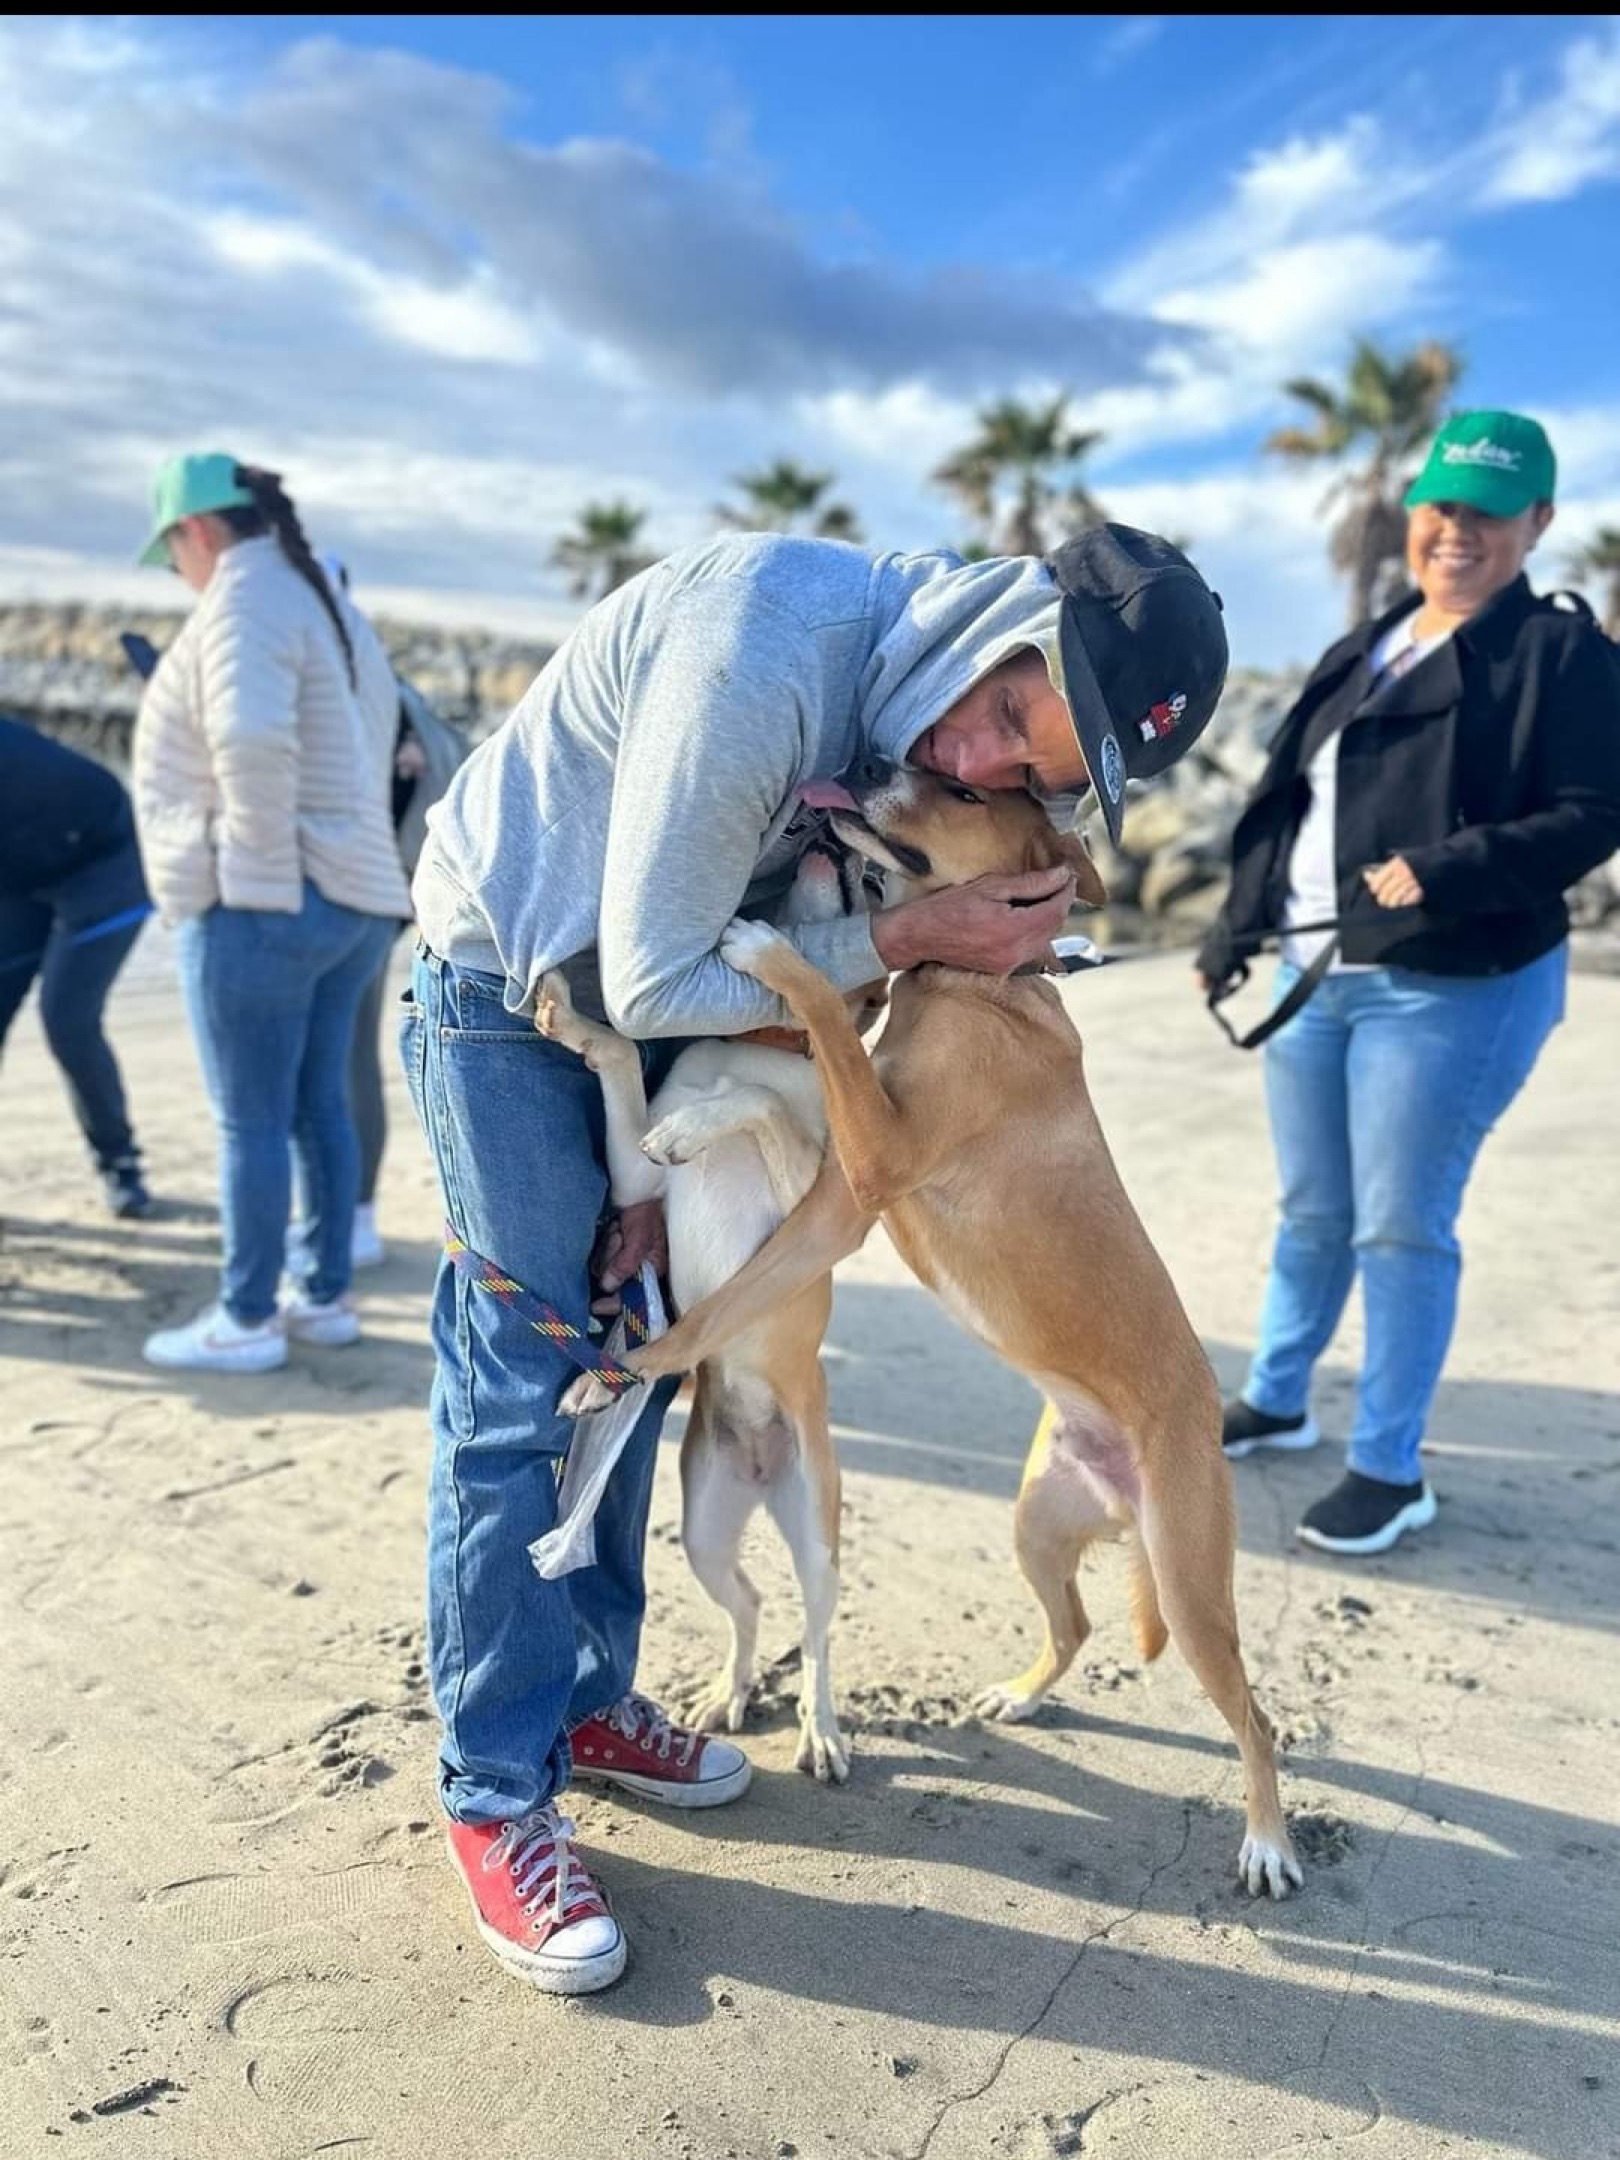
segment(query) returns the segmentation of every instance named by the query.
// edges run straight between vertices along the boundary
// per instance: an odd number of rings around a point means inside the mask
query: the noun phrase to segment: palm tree
[[[1620,527],[1605,525],[1599,527],[1585,546],[1572,552],[1566,559],[1566,573],[1577,583],[1604,580],[1600,614],[1603,627],[1609,638],[1620,639]]]
[[[811,472],[789,460],[780,458],[760,470],[737,476],[735,483],[748,499],[743,506],[720,505],[717,513],[723,522],[748,531],[807,531],[815,536],[857,542],[862,538],[857,518],[848,504],[822,501],[834,480],[833,474]]]
[[[979,526],[987,549],[1005,553],[1042,555],[1056,538],[1054,520],[1064,533],[1103,521],[1105,513],[1086,485],[1078,466],[1102,439],[1100,432],[1074,429],[1068,423],[1069,393],[1061,393],[1045,405],[1026,405],[1010,397],[981,409],[977,415],[978,435],[936,470],[931,481],[955,496]]]
[[[1323,509],[1336,504],[1340,512],[1329,536],[1333,567],[1350,578],[1352,627],[1393,602],[1404,582],[1405,520],[1402,500],[1418,458],[1435,431],[1465,363],[1453,348],[1431,339],[1400,358],[1383,352],[1369,339],[1357,339],[1342,389],[1310,377],[1291,380],[1283,388],[1310,408],[1315,420],[1311,426],[1281,428],[1262,447],[1295,461],[1335,460],[1341,467],[1323,502]],[[1366,462],[1353,470],[1341,462],[1355,450],[1365,450]]]
[[[587,502],[579,513],[576,529],[563,535],[553,547],[550,561],[569,573],[569,593],[576,598],[592,600],[604,597],[657,559],[636,546],[647,513],[619,499],[608,503]]]

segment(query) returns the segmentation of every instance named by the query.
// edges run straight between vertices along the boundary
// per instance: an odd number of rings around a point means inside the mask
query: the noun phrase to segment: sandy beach
[[[166,954],[152,933],[113,998],[112,1017],[162,1213],[135,1226],[105,1218],[32,1010],[17,1024],[0,1079],[7,1159],[0,1266],[0,1590],[8,1680],[0,1805],[0,2155],[156,2160],[609,2160],[1043,2160],[1330,2154],[1396,2160],[1462,2153],[1584,2160],[1620,2155],[1620,1539],[1620,1153],[1614,1142],[1620,979],[1575,977],[1569,1019],[1483,1159],[1464,1214],[1464,1314],[1431,1431],[1439,1525],[1380,1561],[1338,1564],[1294,1544],[1297,1511],[1336,1477],[1359,1338],[1348,1324],[1324,1377],[1322,1450],[1240,1466],[1239,1606],[1250,1673],[1284,1740],[1282,1790],[1308,1870],[1305,1892],[1281,1907],[1250,1903],[1234,1885],[1241,1798],[1236,1750],[1176,1656],[1137,1668],[1114,1553],[1083,1581],[1097,1630],[1054,1702],[1030,1725],[981,1728],[967,1713],[975,1689],[1025,1663],[1038,1623],[1012,1560],[1010,1502],[1037,1401],[932,1305],[879,1238],[843,1270],[827,1357],[846,1479],[845,1578],[834,1670],[856,1758],[848,1787],[823,1791],[792,1768],[795,1604],[780,1548],[757,1533],[771,1679],[744,1735],[757,1775],[742,1803],[693,1820],[581,1795],[576,1816],[632,1943],[624,1983],[587,2001],[546,1999],[503,1974],[482,1948],[440,1844],[420,1617],[429,1358],[422,1321],[438,1236],[432,1175],[398,1083],[380,1214],[390,1258],[361,1280],[367,1339],[250,1380],[160,1375],[140,1363],[140,1339],[211,1296],[216,1238],[212,1131]],[[1274,1194],[1258,1064],[1224,1045],[1173,955],[1069,984],[1104,1128],[1225,1385],[1240,1379],[1269,1245]],[[643,1685],[677,1704],[716,1661],[722,1632],[676,1544],[675,1421],[655,1495]]]

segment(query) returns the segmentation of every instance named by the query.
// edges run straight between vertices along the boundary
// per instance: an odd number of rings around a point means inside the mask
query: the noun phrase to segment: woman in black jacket
[[[151,1211],[118,1065],[102,1026],[108,992],[152,908],[141,868],[128,792],[109,770],[13,718],[0,715],[0,1045],[36,978],[40,981],[40,1017],[114,1215],[140,1217]]]
[[[1553,516],[1554,454],[1538,424],[1517,414],[1473,411],[1446,424],[1408,496],[1407,562],[1419,592],[1332,647],[1281,726],[1265,772],[1235,831],[1230,894],[1197,959],[1206,987],[1226,985],[1266,933],[1284,932],[1277,1001],[1321,966],[1319,986],[1265,1049],[1268,1103],[1281,1180],[1281,1218],[1251,1372],[1224,1420],[1227,1455],[1315,1444],[1308,1387],[1359,1271],[1367,1342],[1345,1478],[1305,1513],[1298,1535],[1332,1552],[1377,1553],[1435,1517],[1418,1452],[1454,1324],[1461,1261],[1454,1224],[1481,1141],[1518,1093],[1563,1011],[1568,923],[1562,892],[1620,847],[1620,657],[1579,604],[1536,598],[1522,565]],[[1334,931],[1288,931],[1328,920]]]

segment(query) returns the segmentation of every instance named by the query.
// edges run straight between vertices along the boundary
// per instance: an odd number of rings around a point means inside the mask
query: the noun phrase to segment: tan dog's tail
[[[1163,1652],[1168,1640],[1168,1630],[1160,1608],[1155,1578],[1140,1533],[1135,1533],[1130,1540],[1129,1573],[1129,1598],[1133,1630],[1143,1662],[1152,1662]]]

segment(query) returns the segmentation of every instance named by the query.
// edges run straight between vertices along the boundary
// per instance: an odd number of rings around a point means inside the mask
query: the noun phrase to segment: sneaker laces
[[[655,1749],[661,1760],[669,1762],[673,1745],[679,1740],[680,1748],[674,1759],[680,1767],[688,1767],[701,1741],[701,1734],[674,1726],[665,1711],[650,1699],[632,1692],[626,1695],[606,1713],[606,1723],[644,1751]]]
[[[487,1848],[480,1863],[486,1871],[509,1866],[516,1892],[526,1914],[536,1916],[549,1897],[551,1919],[559,1929],[565,1924],[566,1908],[577,1899],[599,1895],[589,1873],[572,1849],[575,1823],[552,1806],[503,1824],[500,1834]]]

